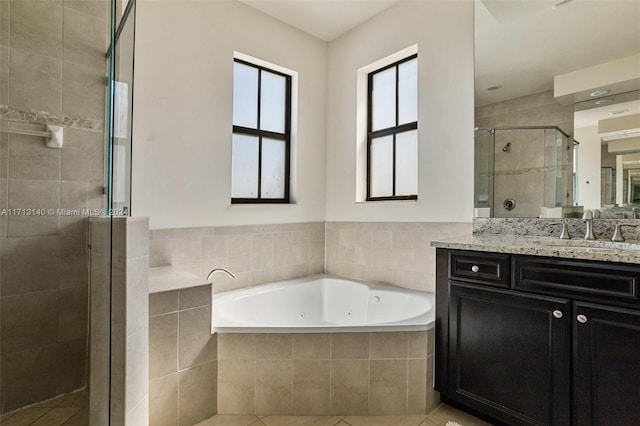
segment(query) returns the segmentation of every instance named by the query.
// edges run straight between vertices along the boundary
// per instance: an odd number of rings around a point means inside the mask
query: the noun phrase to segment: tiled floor
[[[490,424],[449,406],[442,404],[435,410],[427,415],[377,416],[255,416],[229,415],[217,415],[196,426],[447,426],[447,422],[454,422],[462,426],[490,426]],[[86,391],[79,391],[74,393],[48,401],[29,408],[5,415],[0,417],[0,426],[89,426],[88,411],[88,399]]]
[[[217,415],[197,425],[198,426],[447,426],[447,422],[454,422],[462,426],[490,426],[490,424],[447,405],[442,404],[435,410],[427,415],[376,416],[253,416],[231,415]]]
[[[89,417],[88,396],[86,391],[81,390],[76,392],[43,402],[34,406],[0,416],[0,426],[85,426],[89,425]]]

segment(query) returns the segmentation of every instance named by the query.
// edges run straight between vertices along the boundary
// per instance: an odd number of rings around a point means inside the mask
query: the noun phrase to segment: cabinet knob
[[[558,319],[562,318],[563,317],[563,313],[559,310],[554,310],[553,312],[553,316]]]
[[[581,315],[577,315],[577,321],[582,324],[586,323],[587,321],[587,317],[585,315],[579,314]]]
[[[474,265],[471,267],[471,271],[475,273],[477,273],[479,270],[480,269],[479,266],[475,265]]]

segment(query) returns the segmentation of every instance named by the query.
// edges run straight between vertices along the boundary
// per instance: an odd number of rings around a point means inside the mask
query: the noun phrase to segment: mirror
[[[474,204],[476,217],[577,217],[586,209],[611,210],[618,216],[623,207],[640,201],[640,0],[519,0],[475,0],[475,177]]]

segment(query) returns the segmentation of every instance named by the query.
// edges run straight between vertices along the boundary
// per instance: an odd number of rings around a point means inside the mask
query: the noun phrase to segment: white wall
[[[151,229],[182,227],[325,221],[471,222],[473,204],[473,1],[405,1],[399,3],[330,43],[325,43],[236,1],[171,1],[139,0],[137,11],[132,192],[132,215],[149,216]],[[293,205],[230,205],[232,107],[232,62],[234,50],[295,70],[299,73],[299,101],[296,186],[297,203]],[[416,42],[419,55],[419,201],[356,203],[356,75],[358,69]]]
[[[399,3],[330,43],[328,52],[327,153],[327,220],[331,221],[470,222],[472,218],[473,200],[473,130],[474,124],[473,1],[408,1]],[[419,79],[419,190],[417,202],[356,202],[356,74],[358,69],[416,43],[418,43]]]
[[[137,3],[136,49],[135,67],[133,167],[132,178],[132,215],[149,216],[151,229],[159,228],[320,221],[325,220],[325,183],[326,43],[312,37],[237,1],[168,1],[142,0]],[[296,166],[297,203],[290,205],[230,205],[233,50],[297,71],[299,75],[298,137],[295,162]]]
[[[601,177],[600,173],[601,163],[601,139],[599,135],[597,125],[583,128],[576,128],[574,132],[574,137],[580,144],[578,150],[578,203],[586,209],[600,209],[601,197]]]

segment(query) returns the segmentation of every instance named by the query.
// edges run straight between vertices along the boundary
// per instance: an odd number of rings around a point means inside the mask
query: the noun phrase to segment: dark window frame
[[[367,102],[367,163],[366,184],[367,188],[366,201],[412,200],[417,200],[417,194],[403,195],[395,195],[396,191],[396,134],[418,129],[418,120],[409,123],[399,124],[399,75],[398,70],[400,65],[417,58],[418,54],[414,54],[405,58],[387,65],[369,73],[368,76],[367,89],[368,93]],[[395,83],[395,126],[372,131],[373,109],[373,81],[374,75],[387,70],[391,68],[396,68]],[[393,192],[391,196],[385,196],[371,197],[371,144],[373,139],[379,138],[385,136],[393,136],[393,151],[392,190]]]
[[[258,69],[257,123],[255,128],[233,125],[233,134],[239,134],[243,135],[254,136],[258,138],[258,185],[256,198],[247,198],[231,197],[231,204],[290,204],[290,162],[291,140],[291,108],[292,76],[275,70],[240,59],[234,57],[234,63],[238,63]],[[260,129],[261,101],[261,79],[263,71],[284,77],[285,79],[285,118],[284,133],[269,131]],[[262,198],[261,190],[262,170],[262,140],[264,137],[284,141],[285,145],[284,196],[281,198]]]

